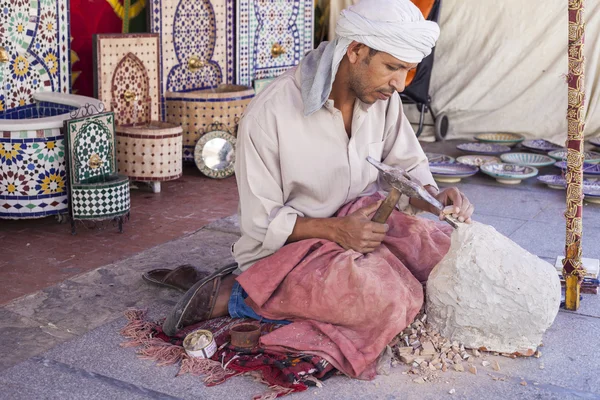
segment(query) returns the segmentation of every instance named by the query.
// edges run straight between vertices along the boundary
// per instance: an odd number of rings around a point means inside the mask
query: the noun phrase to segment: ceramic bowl
[[[584,182],[583,187],[583,191],[584,197],[587,202],[600,204],[600,183],[596,182],[588,183]]]
[[[600,137],[596,137],[596,138],[589,139],[589,143],[598,148],[600,148]]]
[[[474,139],[480,142],[487,143],[492,143],[504,145],[509,146],[513,146],[525,140],[524,136],[514,133],[483,133],[475,136]]]
[[[467,155],[465,156],[461,156],[456,159],[456,161],[463,164],[475,166],[479,167],[484,164],[491,163],[500,163],[501,159],[495,156],[477,155]]]
[[[531,140],[526,140],[521,143],[521,146],[531,151],[546,154],[551,151],[562,149],[562,146],[553,143],[543,139],[529,139]]]
[[[566,185],[566,181],[564,177],[560,175],[542,175],[537,177],[537,180],[545,184],[550,188],[555,189],[564,189]]]
[[[556,161],[551,157],[539,154],[523,153],[507,153],[500,156],[501,160],[506,163],[521,165],[537,167],[543,167],[553,165]]]
[[[587,163],[596,164],[600,163],[600,153],[591,151],[584,151],[584,162]],[[559,161],[566,160],[567,156],[567,149],[563,149],[552,151],[548,153],[548,157],[549,156]]]
[[[504,153],[510,152],[510,147],[504,145],[489,143],[465,143],[455,146],[460,150],[467,152],[478,154],[494,155]]]
[[[444,183],[455,183],[460,182],[461,179],[471,176],[478,172],[479,168],[475,166],[457,163],[439,162],[428,163],[430,170],[435,180]]]
[[[585,178],[592,179],[596,179],[600,178],[600,164],[583,163],[583,174]],[[567,161],[560,161],[553,164],[557,167],[566,172],[567,166]]]
[[[455,162],[455,158],[444,154],[434,153],[425,153],[426,157],[427,157],[429,162],[447,162],[451,163]]]
[[[495,178],[499,182],[505,184],[518,184],[523,180],[537,175],[538,173],[537,167],[523,166],[512,164],[498,163],[500,164],[486,164],[481,166],[481,171],[486,174]]]

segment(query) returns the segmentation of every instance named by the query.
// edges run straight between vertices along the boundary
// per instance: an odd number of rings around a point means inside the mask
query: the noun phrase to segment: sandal
[[[173,269],[156,269],[143,273],[142,278],[147,282],[159,286],[167,287],[185,292],[191,288],[195,283],[202,279],[207,277],[210,273],[206,271],[198,271],[193,265],[186,264]]]
[[[177,331],[189,325],[202,321],[210,319],[212,315],[220,289],[222,279],[233,272],[238,266],[237,262],[226,266],[216,271],[197,282],[184,294],[166,318],[162,327],[164,333],[169,336],[173,336]]]

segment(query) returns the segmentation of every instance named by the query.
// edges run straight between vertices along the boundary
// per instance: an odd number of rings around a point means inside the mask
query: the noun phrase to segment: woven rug
[[[338,371],[322,357],[306,354],[266,352],[259,346],[251,349],[234,348],[229,342],[229,329],[240,322],[257,322],[249,319],[233,319],[229,317],[216,318],[187,327],[180,331],[174,336],[167,336],[162,330],[160,321],[155,322],[148,319],[144,310],[127,310],[125,315],[129,321],[120,333],[129,340],[121,344],[122,347],[138,347],[137,353],[140,358],[152,360],[160,366],[178,364],[180,368],[177,376],[188,373],[197,376],[203,376],[203,381],[206,386],[219,385],[235,375],[249,375],[268,386],[268,392],[253,397],[254,400],[267,400],[293,393],[307,390],[309,386],[320,386],[320,382]],[[182,346],[184,336],[198,329],[205,329],[212,332],[218,348],[217,352],[209,359],[189,357]],[[261,335],[271,332],[282,325],[261,322]]]

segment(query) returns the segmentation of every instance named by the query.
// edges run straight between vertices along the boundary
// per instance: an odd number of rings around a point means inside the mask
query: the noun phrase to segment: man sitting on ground
[[[292,340],[285,326],[262,338],[262,345],[323,355],[339,369],[352,376],[360,376],[367,371],[386,344],[412,321],[424,302],[422,286],[432,269],[448,250],[450,228],[443,224],[412,216],[418,211],[453,214],[459,221],[470,222],[474,207],[456,187],[439,191],[429,170],[427,159],[403,111],[398,92],[403,91],[406,74],[431,52],[440,31],[436,23],[424,20],[419,10],[408,0],[365,0],[343,11],[337,26],[337,40],[322,44],[253,99],[240,122],[236,156],[236,176],[240,198],[239,209],[241,236],[232,249],[237,263],[197,282],[182,298],[163,324],[165,333],[173,334],[184,326],[206,319],[226,315],[292,323],[302,335]],[[367,156],[406,170],[446,207],[442,213],[422,201],[403,197],[385,225],[369,220],[383,198],[378,192],[386,189],[378,180],[378,171],[366,161]],[[326,338],[332,351],[315,340],[318,335]]]

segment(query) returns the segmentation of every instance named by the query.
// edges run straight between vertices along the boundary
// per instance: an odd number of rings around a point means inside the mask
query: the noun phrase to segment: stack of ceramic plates
[[[521,143],[521,146],[529,150],[534,152],[546,154],[551,151],[558,150],[562,148],[562,146],[553,143],[543,139],[529,139],[531,140],[526,140]]]
[[[585,178],[592,179],[596,179],[600,178],[600,164],[596,164],[584,163],[583,166],[583,174]],[[566,171],[567,167],[566,161],[560,161],[553,164],[564,171]]]
[[[600,153],[591,151],[584,151],[584,162],[594,164],[600,163]],[[549,152],[548,155],[553,158],[560,161],[562,160],[566,160],[568,151],[567,149],[562,149]]]
[[[536,176],[538,172],[537,168],[534,167],[500,163],[501,164],[486,164],[481,166],[481,171],[486,174],[495,178],[499,182],[505,184],[518,184],[524,179],[530,178]]]
[[[600,148],[600,137],[596,137],[589,140],[589,143],[598,148]]]
[[[461,156],[456,159],[457,162],[464,164],[471,165],[479,167],[484,164],[491,163],[500,163],[501,159],[495,156],[477,155],[467,155],[465,156]]]
[[[506,154],[502,154],[500,158],[506,163],[521,165],[530,166],[538,168],[553,165],[556,161],[551,157],[539,154],[523,153],[508,153]]]
[[[513,146],[524,141],[524,136],[514,133],[485,133],[474,136],[475,140],[485,143],[490,143],[504,145],[512,147]]]
[[[560,175],[542,175],[537,177],[537,180],[545,184],[550,188],[555,189],[564,189],[566,186],[566,181],[564,177]]]
[[[493,155],[505,153],[510,152],[510,147],[504,145],[489,143],[465,143],[455,146],[460,150],[467,152],[478,154]]]
[[[452,157],[444,154],[434,153],[425,153],[425,154],[428,159],[429,163],[436,162],[446,162],[451,163],[455,162],[455,158]]]
[[[478,172],[479,168],[475,166],[467,165],[458,163],[438,162],[433,162],[428,165],[435,180],[444,183],[455,183],[460,182],[461,179],[471,176]]]

